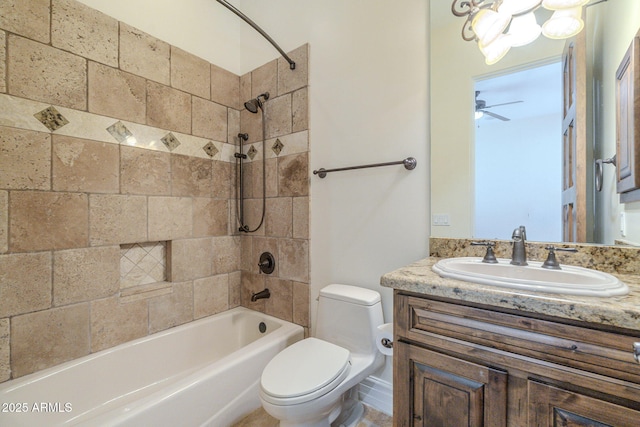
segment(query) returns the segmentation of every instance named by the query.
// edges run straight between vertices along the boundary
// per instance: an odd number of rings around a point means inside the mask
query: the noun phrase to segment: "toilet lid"
[[[325,387],[343,375],[344,371],[349,369],[350,352],[344,348],[331,343],[314,338],[307,338],[288,347],[274,357],[266,366],[261,377],[261,386],[263,391],[271,396],[281,398],[291,398],[310,394]]]

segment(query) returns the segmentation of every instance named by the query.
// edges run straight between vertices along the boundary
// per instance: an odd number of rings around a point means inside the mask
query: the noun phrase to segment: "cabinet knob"
[[[640,342],[634,342],[633,345],[633,351],[634,357],[637,362],[640,362]]]

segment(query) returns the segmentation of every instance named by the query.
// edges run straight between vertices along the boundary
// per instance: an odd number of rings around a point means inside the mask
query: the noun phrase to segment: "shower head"
[[[264,93],[259,95],[255,98],[248,101],[244,103],[245,108],[250,112],[255,114],[256,113],[257,113],[259,108],[262,109],[263,103],[263,101],[265,101],[269,99],[269,94],[270,93],[266,92]],[[262,102],[260,98],[264,99],[262,100]]]

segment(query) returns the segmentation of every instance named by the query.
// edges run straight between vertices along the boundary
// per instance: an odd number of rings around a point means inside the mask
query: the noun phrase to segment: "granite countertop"
[[[429,257],[381,276],[381,286],[432,296],[440,297],[526,312],[635,330],[640,333],[640,275],[624,274],[613,274],[629,286],[630,291],[629,295],[614,297],[590,297],[545,293],[531,292],[478,284],[441,277],[430,269],[440,258],[436,257]]]

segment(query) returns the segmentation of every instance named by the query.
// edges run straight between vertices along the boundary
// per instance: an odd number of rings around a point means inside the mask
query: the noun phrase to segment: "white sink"
[[[519,266],[511,265],[509,259],[499,259],[497,264],[482,263],[482,258],[473,257],[443,258],[432,267],[433,271],[443,277],[488,285],[521,290],[587,296],[595,296],[602,297],[626,295],[629,291],[628,286],[612,275],[595,270],[574,266],[562,265],[560,270],[544,269],[541,262],[529,261],[529,266]]]

